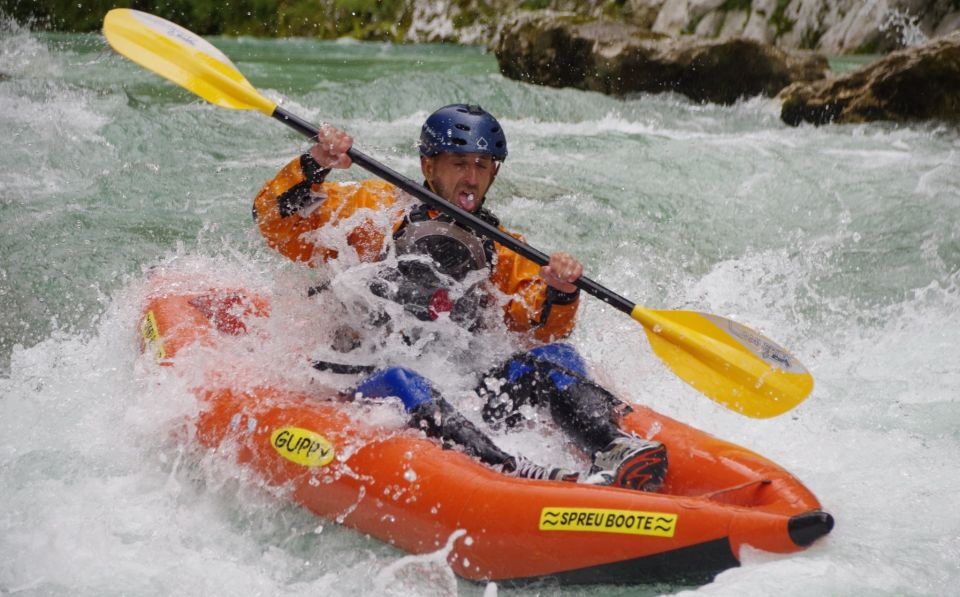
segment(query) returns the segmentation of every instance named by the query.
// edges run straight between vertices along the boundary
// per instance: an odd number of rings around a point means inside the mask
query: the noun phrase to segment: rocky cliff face
[[[699,37],[714,38],[742,37],[789,48],[814,49],[827,54],[839,54],[857,52],[883,52],[945,34],[960,28],[960,4],[951,0],[664,0],[652,27],[653,31],[675,34],[692,33]],[[634,0],[643,3],[660,0]]]
[[[495,45],[504,22],[512,21],[523,12],[533,8],[575,13],[584,17],[612,19],[650,32],[709,40],[747,39],[790,49],[812,49],[829,55],[858,52],[883,53],[945,35],[960,28],[960,0],[623,0],[616,2],[557,0],[423,0],[410,3],[413,18],[405,36],[408,41],[454,41],[462,43]]]

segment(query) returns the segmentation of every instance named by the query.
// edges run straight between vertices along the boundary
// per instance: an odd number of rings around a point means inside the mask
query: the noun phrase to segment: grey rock
[[[960,29],[960,9],[945,16],[933,33],[934,36],[943,36]]]

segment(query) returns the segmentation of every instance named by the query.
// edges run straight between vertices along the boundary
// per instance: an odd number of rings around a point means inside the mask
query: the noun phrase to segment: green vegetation
[[[610,19],[618,20],[623,18],[624,14],[623,15],[625,0],[608,0],[600,6],[600,11],[603,16]]]
[[[802,49],[812,50],[816,48],[820,39],[825,34],[825,30],[822,26],[815,28],[805,28],[801,35],[799,46]]]
[[[358,39],[397,40],[401,39],[410,21],[410,14],[406,3],[401,0],[333,0],[333,26],[325,37],[339,37],[345,34]],[[303,4],[305,0],[299,0],[291,3]],[[308,4],[315,7],[317,2],[314,0]],[[316,19],[318,11],[313,7],[313,12]]]
[[[880,35],[875,37],[860,45],[853,50],[849,55],[865,55],[870,56],[884,53],[881,47],[883,39]]]
[[[551,0],[523,0],[520,6],[521,9],[528,10],[540,10],[548,8],[551,4]]]
[[[308,36],[331,38],[346,36],[372,40],[399,40],[410,25],[410,3],[403,0],[0,0],[0,13],[10,16],[20,22],[29,22],[33,28],[83,32],[100,30],[105,13],[112,8],[121,7],[143,10],[175,22],[201,35]]]
[[[492,23],[496,20],[497,12],[489,3],[478,2],[476,3],[467,3],[453,18],[453,23],[455,28],[459,29],[470,26],[477,23]]]
[[[720,10],[727,12],[736,11],[741,11],[750,12],[752,5],[752,0],[726,0],[720,8]]]
[[[778,38],[784,34],[794,30],[795,21],[786,16],[786,12],[791,0],[777,0],[775,8],[769,20],[775,31],[775,38]]]
[[[681,32],[684,35],[693,35],[696,31],[700,23],[706,15],[706,13],[698,15],[689,21],[688,22]]]

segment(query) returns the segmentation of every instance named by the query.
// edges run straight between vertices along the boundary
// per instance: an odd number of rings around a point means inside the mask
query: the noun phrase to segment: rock
[[[724,40],[740,37],[745,37],[740,34],[744,31],[750,17],[750,12],[739,10],[732,10],[723,13],[723,23],[717,35],[717,39]]]
[[[679,35],[689,20],[689,6],[687,0],[665,0],[652,27],[652,31],[656,33],[661,33],[669,35]]]
[[[776,3],[775,0],[754,0],[751,13],[739,36],[769,44],[774,41],[774,33],[769,24],[768,19],[768,15],[774,11]]]
[[[439,42],[482,45],[489,39],[496,24],[496,10],[491,10],[489,14],[478,9],[478,3],[473,1],[441,0],[429,2],[411,2],[410,24],[404,35],[404,41],[418,43],[435,43]],[[397,3],[399,8],[407,3]],[[401,16],[397,21],[403,21]]]
[[[829,123],[855,123],[880,120],[901,122],[926,119],[936,119],[960,124],[960,30],[919,47],[897,51],[872,64],[843,76],[811,83],[796,83],[783,90],[780,96],[782,103],[781,119],[794,127],[804,121],[819,125]]]
[[[623,16],[626,22],[636,25],[648,30],[652,28],[666,0],[626,0],[623,6]],[[690,0],[693,1],[701,1],[716,2],[722,0]]]
[[[761,94],[773,97],[788,84],[798,81],[811,81],[823,78],[828,68],[827,59],[814,54],[792,55],[772,46],[748,40],[707,41],[690,38],[677,39],[650,32],[634,25],[567,14],[536,12],[518,17],[503,27],[494,48],[502,73],[509,78],[553,87],[572,87],[620,96],[637,92],[679,92],[695,100],[730,104],[741,98]]]
[[[833,12],[831,20],[825,21],[831,24],[818,39],[818,46],[833,52],[839,52],[849,53],[865,48],[873,48],[883,45],[884,32],[880,29],[884,19],[891,10],[888,0],[879,0],[875,2],[848,2],[847,12]],[[888,41],[886,49],[895,49],[896,46],[890,46]]]
[[[935,37],[943,36],[948,34],[953,31],[960,30],[960,9],[945,16],[933,33]]]

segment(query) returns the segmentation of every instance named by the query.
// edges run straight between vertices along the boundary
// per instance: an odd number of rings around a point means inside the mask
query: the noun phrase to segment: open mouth
[[[457,195],[457,204],[462,208],[468,211],[473,211],[478,205],[478,201],[475,194],[471,192],[459,192]]]

